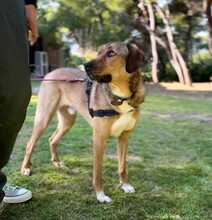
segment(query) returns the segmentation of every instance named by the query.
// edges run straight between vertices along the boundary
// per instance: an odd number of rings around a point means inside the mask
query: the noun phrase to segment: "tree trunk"
[[[211,10],[212,0],[206,0],[206,13],[208,21],[208,30],[209,34],[208,43],[209,51],[212,55],[212,17]]]
[[[179,62],[181,67],[184,74],[184,76],[185,84],[189,86],[192,86],[192,83],[190,75],[186,64],[181,54],[177,48],[176,52],[177,54],[177,58]]]
[[[176,54],[176,45],[175,45],[172,33],[171,28],[169,24],[169,22],[166,16],[159,6],[157,5],[155,5],[155,7],[159,15],[162,19],[165,25],[166,30],[166,34],[170,50],[172,58],[171,61],[170,61],[176,72],[178,76],[180,83],[185,84],[185,83],[182,70],[178,62]]]
[[[152,5],[150,2],[147,6],[148,11],[149,15],[150,29],[151,29],[150,36],[152,51],[152,59],[153,57],[152,64],[152,79],[154,83],[158,83],[159,82],[158,77],[158,57],[157,46],[155,37],[154,33],[155,29],[155,19]]]
[[[191,79],[189,74],[188,69],[184,60],[181,54],[177,48],[174,42],[174,40],[171,28],[169,24],[170,15],[169,12],[168,8],[166,9],[166,13],[163,12],[161,8],[157,5],[155,5],[155,7],[159,15],[162,19],[165,25],[166,29],[166,34],[169,45],[170,51],[171,51],[172,59],[171,63],[175,69],[179,79],[180,83],[185,84],[189,86],[191,86]]]

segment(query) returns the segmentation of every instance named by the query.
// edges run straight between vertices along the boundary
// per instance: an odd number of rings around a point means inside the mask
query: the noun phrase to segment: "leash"
[[[76,79],[69,80],[63,79],[59,80],[55,79],[31,79],[31,81],[37,81],[44,82],[42,81],[51,82],[66,82],[70,83],[79,82],[86,82],[86,92],[88,100],[88,106],[89,114],[90,114],[92,118],[95,117],[111,117],[119,114],[118,112],[112,109],[104,109],[94,110],[91,108],[90,107],[90,100],[91,92],[93,84],[93,83],[88,77],[87,79],[83,78],[78,78]],[[123,100],[118,100],[119,104],[120,102],[122,103],[125,99],[124,97]],[[120,98],[119,96],[118,98]]]
[[[47,81],[52,82],[66,82],[70,83],[77,82],[84,82],[87,80],[84,78],[78,78],[69,80],[65,79],[58,80],[56,79],[33,79],[32,77],[31,81],[37,81],[41,82],[45,81],[49,82]]]

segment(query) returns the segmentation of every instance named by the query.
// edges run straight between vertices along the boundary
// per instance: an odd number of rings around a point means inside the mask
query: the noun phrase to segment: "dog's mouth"
[[[100,83],[108,83],[112,81],[112,76],[109,74],[101,75],[103,76],[96,75],[91,72],[87,72],[87,74],[90,80],[94,80]]]

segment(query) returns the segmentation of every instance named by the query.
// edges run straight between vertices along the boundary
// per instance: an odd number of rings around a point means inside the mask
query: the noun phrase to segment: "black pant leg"
[[[18,133],[24,121],[27,107],[31,95],[30,78],[28,63],[28,56],[26,34],[26,25],[24,11],[24,4],[23,0],[7,0],[5,1],[0,1],[0,25],[1,29],[0,40],[0,169],[4,167],[9,159],[11,153]]]
[[[1,203],[4,197],[4,191],[3,193],[2,189],[6,183],[6,179],[7,180],[5,175],[3,175],[5,174],[0,171],[0,203]]]

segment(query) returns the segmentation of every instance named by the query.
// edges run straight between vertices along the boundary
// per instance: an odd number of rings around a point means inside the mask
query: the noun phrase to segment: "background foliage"
[[[87,50],[95,50],[101,45],[107,42],[114,41],[123,41],[135,38],[139,40],[145,48],[145,52],[149,52],[148,45],[149,40],[147,35],[143,29],[135,22],[139,15],[139,10],[137,6],[138,1],[134,0],[108,0],[56,0],[53,2],[50,0],[39,0],[39,19],[41,36],[45,38],[46,43],[51,47],[57,48],[71,46],[69,45],[78,43],[84,52]],[[193,81],[209,81],[212,76],[212,68],[210,63],[212,63],[212,58],[208,50],[208,32],[206,15],[202,5],[204,1],[198,0],[184,1],[186,0],[176,0],[166,1],[158,0],[157,2],[165,7],[168,3],[171,13],[171,23],[174,33],[175,41],[189,67]],[[159,79],[167,81],[176,80],[176,76],[169,64],[168,60],[164,55],[164,51],[160,49]],[[68,60],[67,64],[78,65],[79,59],[75,59]],[[162,31],[164,28],[161,21],[157,18],[157,24]],[[145,72],[146,78],[152,80],[149,76],[149,66]],[[78,61],[75,64],[74,60]]]

